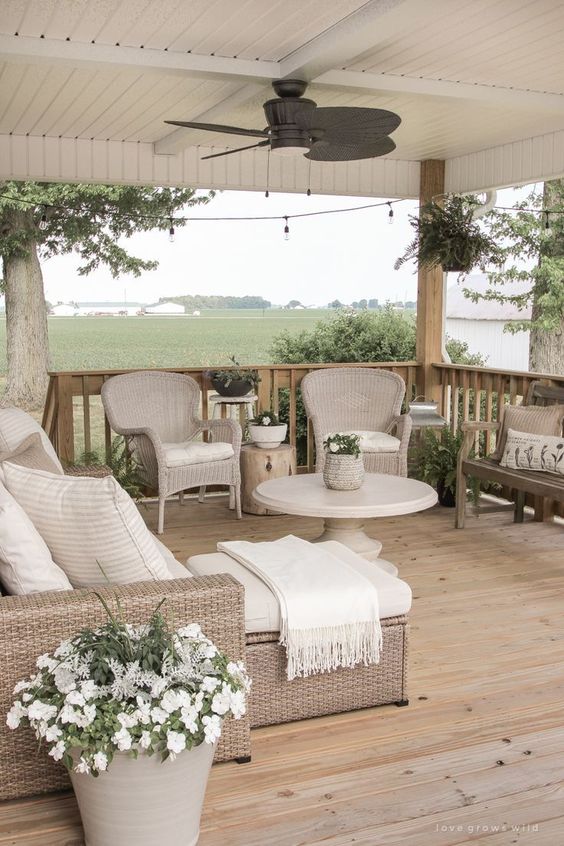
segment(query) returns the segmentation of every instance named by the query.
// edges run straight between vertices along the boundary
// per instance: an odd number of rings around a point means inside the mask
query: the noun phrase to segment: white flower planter
[[[360,488],[363,482],[365,471],[362,456],[346,455],[335,454],[327,452],[325,458],[325,462],[323,470],[323,477],[326,488],[337,490],[356,490]]]
[[[71,773],[71,779],[78,803],[85,832],[85,846],[176,846],[195,846],[198,840],[201,814],[205,791],[216,745],[204,743],[191,750],[181,752],[173,762],[169,759],[162,763],[159,755],[148,756],[141,753],[136,760],[123,753],[116,753],[107,771],[95,778],[90,775]]]
[[[285,438],[287,433],[287,424],[282,424],[265,426],[249,424],[249,433],[252,441],[257,447],[265,449],[273,449],[279,446]]]

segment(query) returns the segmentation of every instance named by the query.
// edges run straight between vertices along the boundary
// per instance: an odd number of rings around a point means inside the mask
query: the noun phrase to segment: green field
[[[49,317],[49,332],[52,370],[93,370],[156,367],[227,365],[231,354],[244,364],[258,364],[269,363],[269,348],[273,337],[285,329],[293,333],[310,328],[318,321],[329,314],[329,310],[284,311],[280,310],[203,310],[200,317]],[[0,320],[0,372],[5,374],[5,320]]]

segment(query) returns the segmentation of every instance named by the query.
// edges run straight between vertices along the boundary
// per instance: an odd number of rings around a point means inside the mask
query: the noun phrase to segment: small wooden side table
[[[272,479],[296,475],[296,448],[288,444],[283,444],[273,449],[263,449],[251,444],[244,444],[241,449],[241,472],[242,480],[241,487],[243,512],[258,515],[273,515],[278,513],[268,509],[254,500],[252,493],[259,484]]]
[[[228,397],[217,394],[212,394],[209,398],[209,402],[213,403],[213,410],[212,417],[215,419],[219,417],[223,419],[230,418],[234,416],[233,412],[238,413],[239,421],[243,428],[246,422],[254,416],[254,405],[258,398],[257,394],[249,394],[237,397]]]

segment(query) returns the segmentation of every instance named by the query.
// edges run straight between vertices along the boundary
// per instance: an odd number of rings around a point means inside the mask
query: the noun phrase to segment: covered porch
[[[564,742],[561,714],[563,697],[561,599],[564,586],[563,527],[548,523],[513,524],[508,513],[469,517],[466,531],[455,531],[450,511],[437,507],[423,514],[372,521],[370,530],[382,540],[385,554],[413,589],[408,682],[410,707],[389,706],[252,730],[252,763],[216,765],[212,770],[203,819],[201,846],[268,846],[380,844],[451,846],[471,842],[507,846],[514,842],[546,844],[556,843],[564,827],[561,762]],[[218,539],[272,540],[291,531],[309,539],[319,533],[319,519],[247,516],[235,523],[220,497],[204,503],[170,504],[164,541],[181,561],[193,554],[213,551]],[[78,846],[84,842],[74,795],[59,794],[0,805],[0,843],[21,846]],[[150,527],[156,526],[156,504],[141,509]]]

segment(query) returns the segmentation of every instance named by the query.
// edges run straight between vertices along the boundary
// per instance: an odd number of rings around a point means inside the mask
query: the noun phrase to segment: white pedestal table
[[[397,516],[417,512],[431,507],[437,503],[437,492],[425,483],[408,478],[384,474],[367,473],[361,488],[355,491],[338,491],[326,489],[321,472],[272,479],[259,484],[253,493],[253,497],[270,511],[293,515],[324,518],[324,531],[314,542],[333,540],[338,541],[397,576],[397,567],[379,557],[382,546],[380,542],[367,535],[364,529],[366,519],[381,517]]]

